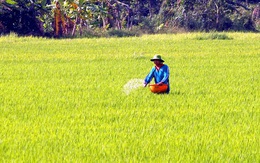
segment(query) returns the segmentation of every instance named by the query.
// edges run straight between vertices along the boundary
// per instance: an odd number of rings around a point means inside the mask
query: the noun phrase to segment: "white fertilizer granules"
[[[144,80],[142,79],[132,79],[130,80],[124,85],[123,90],[127,95],[129,95],[131,91],[138,89],[138,88],[143,86],[143,84]]]

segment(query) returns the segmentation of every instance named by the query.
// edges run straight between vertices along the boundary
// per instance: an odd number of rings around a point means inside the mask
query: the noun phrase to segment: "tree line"
[[[6,34],[13,32],[22,35],[47,36],[52,37],[70,37],[83,35],[87,33],[97,31],[100,33],[108,31],[112,32],[129,31],[141,31],[147,33],[169,32],[181,30],[188,31],[226,31],[230,30],[237,31],[260,31],[260,5],[259,0],[120,0],[57,0],[53,1],[49,0],[0,0],[0,34]]]

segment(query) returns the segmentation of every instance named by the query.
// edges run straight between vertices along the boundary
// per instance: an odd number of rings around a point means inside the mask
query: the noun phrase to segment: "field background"
[[[260,88],[260,35],[252,33],[223,33],[230,39],[218,40],[211,40],[208,33],[191,33],[187,34],[157,35],[145,35],[141,37],[117,38],[67,39],[56,40],[40,38],[8,36],[0,38],[0,162],[137,162],[220,162],[260,162],[260,156]],[[143,79],[154,64],[149,60],[155,54],[161,54],[170,69],[171,92],[167,95],[158,95],[150,93],[149,88],[138,88],[127,95],[123,90],[124,85],[131,79]]]

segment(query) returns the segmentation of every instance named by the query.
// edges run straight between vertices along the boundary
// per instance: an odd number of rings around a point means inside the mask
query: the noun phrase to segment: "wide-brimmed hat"
[[[151,60],[150,58],[151,61],[158,60],[162,62],[164,62],[164,61],[161,57],[160,55],[156,54]]]

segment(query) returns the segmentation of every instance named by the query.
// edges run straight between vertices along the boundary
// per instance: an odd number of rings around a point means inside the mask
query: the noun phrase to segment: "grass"
[[[233,38],[228,37],[227,34],[223,33],[225,34],[222,34],[213,32],[211,33],[204,33],[203,35],[201,34],[195,38],[198,40],[217,40],[215,39],[220,40],[229,40]]]
[[[205,37],[205,33],[192,33],[188,34],[164,35],[145,35],[141,37],[85,39],[68,39],[60,40],[25,37],[18,38],[14,35],[0,38],[0,154],[0,162],[128,162],[259,162],[260,134],[259,108],[260,108],[259,92],[260,35],[252,33],[223,33],[228,39],[196,39]],[[160,53],[170,68],[171,93],[167,95],[158,95],[150,93],[149,88],[140,88],[126,95],[123,90],[123,85],[133,78],[144,78],[153,65],[149,60],[153,55]]]

